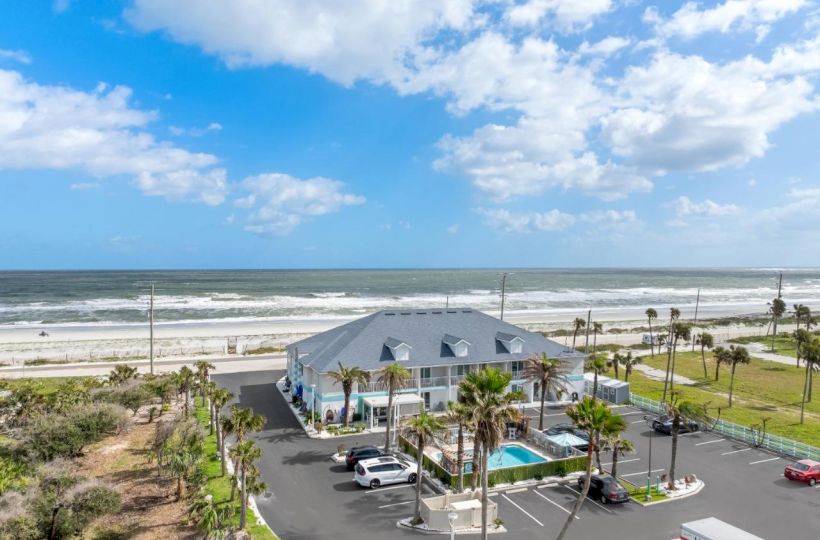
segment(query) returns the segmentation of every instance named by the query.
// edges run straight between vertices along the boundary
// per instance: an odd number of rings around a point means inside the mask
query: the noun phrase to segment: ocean
[[[497,314],[500,306],[500,282],[502,270],[489,269],[419,270],[300,270],[132,271],[0,272],[0,327],[144,325],[149,302],[149,282],[155,282],[155,319],[166,322],[228,322],[353,318],[379,309],[466,306]],[[558,315],[596,308],[611,313],[631,314],[638,320],[647,307],[692,309],[700,288],[700,305],[706,315],[710,310],[741,314],[765,314],[767,304],[776,294],[778,273],[783,272],[783,296],[789,306],[795,303],[820,306],[820,269],[510,269],[507,281],[506,314]]]

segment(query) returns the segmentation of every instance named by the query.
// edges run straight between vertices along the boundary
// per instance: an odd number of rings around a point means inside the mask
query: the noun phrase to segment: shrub
[[[71,457],[79,454],[85,446],[101,439],[108,434],[114,433],[122,429],[126,421],[126,413],[121,407],[111,404],[95,404],[76,407],[64,415],[45,415],[35,418],[25,429],[23,435],[24,443],[33,457],[46,461],[59,457]]]
[[[354,412],[351,417],[351,421],[355,423],[361,421],[362,419],[362,414],[358,412]]]
[[[98,393],[95,398],[99,401],[116,404],[121,406],[128,410],[132,411],[133,415],[136,415],[138,409],[149,402],[153,396],[149,390],[141,385],[138,385],[127,388],[115,389]]]
[[[317,433],[321,433],[323,431],[324,427],[324,426],[321,422],[317,421],[315,421],[313,426]]]

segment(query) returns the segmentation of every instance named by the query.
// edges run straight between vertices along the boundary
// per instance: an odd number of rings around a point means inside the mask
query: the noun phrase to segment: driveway
[[[268,418],[264,431],[253,436],[263,451],[261,468],[271,496],[258,498],[259,508],[266,520],[282,539],[349,539],[420,538],[419,534],[395,528],[396,521],[412,514],[414,493],[411,485],[390,486],[374,491],[358,488],[352,480],[352,473],[328,460],[338,445],[380,444],[381,436],[367,435],[321,440],[306,437],[273,383],[285,374],[281,371],[214,375],[213,380],[233,391],[240,406],[249,407]],[[620,506],[603,506],[588,500],[566,538],[580,540],[600,538],[654,540],[678,537],[680,524],[712,515],[767,539],[816,540],[820,524],[820,489],[789,482],[781,476],[787,460],[706,432],[681,436],[678,453],[678,475],[694,473],[707,483],[702,493],[684,500],[644,507],[631,502]],[[512,540],[555,537],[577,496],[570,486],[535,489],[514,489],[494,496],[509,533],[502,537]],[[630,426],[625,436],[636,444],[637,453],[619,459],[619,475],[637,483],[645,483],[650,435],[652,439],[652,477],[667,469],[672,438],[651,432],[643,419],[644,412],[628,407],[617,407],[616,412],[625,416]],[[562,409],[550,409],[544,422],[549,425],[568,421]],[[537,410],[527,409],[527,414],[537,416]],[[478,535],[458,536],[471,539]],[[605,466],[609,459],[602,456]]]

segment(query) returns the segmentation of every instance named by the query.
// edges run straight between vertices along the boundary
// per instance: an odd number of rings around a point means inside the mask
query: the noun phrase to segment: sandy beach
[[[66,362],[97,361],[118,358],[142,359],[149,355],[148,324],[90,325],[43,325],[7,326],[0,328],[0,362],[16,365],[35,359]],[[154,326],[154,351],[156,357],[185,357],[197,355],[226,355],[229,338],[236,339],[238,354],[258,348],[280,348],[291,342],[345,323],[356,318],[351,316],[301,319],[245,320],[210,322],[156,322]],[[534,331],[548,331],[568,327],[575,317],[586,317],[586,309],[562,309],[545,311],[515,311],[505,313],[505,320]],[[625,329],[646,325],[642,308],[593,309],[592,319],[604,323],[605,329],[614,327]],[[733,305],[729,306],[700,306],[698,313],[700,320],[741,315],[763,315],[758,305]],[[598,342],[628,344],[640,341],[640,333],[603,334],[598,337]],[[722,327],[715,333],[727,337],[765,332],[765,328],[741,326],[736,328]],[[694,306],[682,308],[682,317],[691,320],[694,316]],[[662,320],[667,309],[657,308]],[[492,315],[498,316],[499,312],[487,311]],[[568,338],[556,338],[560,343]]]

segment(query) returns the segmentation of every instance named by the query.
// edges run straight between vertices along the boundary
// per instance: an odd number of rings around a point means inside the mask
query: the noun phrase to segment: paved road
[[[134,360],[132,361],[106,362],[90,362],[54,365],[0,367],[0,378],[53,377],[92,376],[107,375],[115,365],[128,365],[137,367],[140,373],[149,373],[149,360]],[[155,373],[174,371],[185,365],[192,367],[197,360],[206,360],[214,364],[217,368],[216,372],[229,373],[257,371],[265,369],[284,369],[286,362],[285,354],[278,353],[269,355],[214,357],[203,357],[155,359],[154,363]]]
[[[238,403],[266,415],[269,423],[256,438],[263,450],[262,471],[272,495],[258,500],[261,513],[282,539],[371,539],[419,537],[413,533],[396,529],[395,521],[412,513],[413,490],[408,486],[387,487],[373,492],[358,488],[352,481],[352,474],[328,459],[340,442],[349,446],[380,441],[380,436],[368,435],[316,441],[305,437],[273,383],[283,371],[216,375],[213,379],[236,394]],[[697,433],[680,437],[678,474],[694,473],[707,482],[703,492],[691,498],[644,508],[632,502],[616,507],[600,506],[588,500],[567,537],[578,540],[602,538],[650,540],[677,538],[680,523],[714,515],[769,540],[817,540],[820,523],[820,490],[789,482],[781,476],[787,460],[707,433]],[[516,540],[555,537],[577,495],[568,486],[540,489],[512,490],[494,497],[499,504],[499,513],[509,531],[505,538]],[[630,425],[626,436],[637,445],[637,453],[621,459],[619,474],[640,484],[646,480],[650,431],[644,421],[642,411],[622,406],[616,410],[626,417]],[[661,474],[668,464],[671,446],[669,436],[653,435],[652,474]],[[546,421],[547,425],[568,421],[562,409],[550,409]],[[534,416],[538,411],[528,408],[527,413]],[[458,538],[477,538],[473,534]]]

